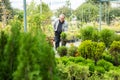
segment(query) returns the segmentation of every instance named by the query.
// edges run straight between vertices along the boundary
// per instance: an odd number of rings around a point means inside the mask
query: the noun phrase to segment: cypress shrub
[[[107,29],[103,29],[100,33],[100,41],[104,42],[106,46],[106,47],[110,47],[111,44],[114,40],[115,36],[115,32],[111,30]]]
[[[90,40],[86,40],[85,42],[84,40],[78,48],[78,51],[80,55],[81,56],[87,59],[87,58],[92,59],[95,61],[95,64],[102,56],[103,51],[104,53],[105,47],[104,43],[100,42],[99,43],[95,42],[93,42]]]
[[[4,67],[1,67],[2,71],[1,69],[1,73],[4,73],[0,76],[2,76],[2,79],[0,80],[12,80],[13,78],[12,73],[13,75],[13,73],[16,69],[17,63],[17,59],[16,59],[18,52],[18,50],[20,46],[18,44],[19,42],[20,28],[21,25],[19,21],[15,20],[13,20],[10,25],[11,25],[11,29],[10,32],[4,32],[6,31],[2,32],[1,43],[1,47],[2,51],[0,50],[1,51],[1,55],[0,55],[2,62],[0,64]]]
[[[67,55],[67,47],[66,46],[62,46],[57,48],[58,54],[62,57]]]
[[[7,54],[4,53],[5,47],[7,43],[7,41],[8,35],[6,34],[5,33],[2,29],[0,32],[0,80],[7,80],[5,79],[10,77],[9,76],[8,69],[7,69],[9,66],[10,65],[5,62],[9,60],[7,59],[6,61],[6,57],[9,57],[5,55]]]
[[[17,66],[17,70],[14,72],[13,77],[14,75],[14,80],[52,80],[56,77],[54,77],[55,69],[55,63],[54,59],[55,61],[54,53],[51,46],[47,43],[46,38],[44,34],[38,30],[34,29],[36,30],[29,31],[31,32],[23,33],[22,32],[21,37],[19,45],[22,46],[19,49],[19,55],[17,57],[18,64]]]
[[[21,24],[19,21],[15,20],[13,20],[10,25],[11,25],[11,30],[10,32],[6,32],[6,34],[3,33],[5,32],[0,32],[0,68],[0,80],[57,80],[57,78],[55,75],[55,59],[54,52],[52,48],[48,43],[46,40],[46,36],[44,35],[40,29],[33,27],[32,30],[31,30],[27,32],[22,32],[21,28]]]
[[[114,66],[115,65],[117,66],[120,65],[120,41],[113,41],[113,42],[110,46],[109,50],[111,54],[113,57]]]
[[[87,40],[91,40],[97,42],[99,41],[100,36],[99,31],[95,28],[91,26],[86,26],[86,27],[81,29],[80,31],[81,35],[81,38],[83,41]]]

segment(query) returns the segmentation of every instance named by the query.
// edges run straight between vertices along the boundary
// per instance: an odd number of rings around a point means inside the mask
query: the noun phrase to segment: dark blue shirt
[[[60,21],[59,19],[59,23],[57,28],[57,32],[60,34],[62,31],[62,25],[64,22],[65,21],[61,22]]]

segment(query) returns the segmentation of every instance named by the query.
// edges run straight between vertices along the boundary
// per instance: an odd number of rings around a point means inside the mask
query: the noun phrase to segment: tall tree
[[[48,24],[49,21],[52,15],[52,12],[47,4],[43,3],[42,4],[42,14],[40,14],[41,12],[40,13],[40,8],[41,4],[37,5],[36,4],[33,0],[30,4],[30,5],[27,6],[27,12],[29,19],[28,21],[30,22],[35,20],[38,19],[37,22],[40,23],[42,22],[41,21],[45,23],[43,24]],[[34,18],[36,15],[36,19],[33,20],[33,16]],[[42,20],[39,19],[42,17]],[[39,20],[40,22],[38,22]]]
[[[66,1],[65,5],[64,5],[58,9],[57,10],[55,14],[57,17],[62,13],[65,14],[66,18],[69,19],[70,19],[70,18],[72,15],[73,10],[71,8],[71,4],[70,0],[66,0]]]
[[[0,22],[2,20],[3,12],[4,10],[5,12],[3,13],[7,15],[6,19],[7,18],[9,18],[11,13],[12,13],[12,9],[11,5],[10,0],[1,0],[0,3]]]
[[[84,22],[92,21],[97,19],[98,11],[99,10],[97,6],[90,3],[85,3],[83,4],[76,9],[75,12],[76,15],[78,20],[80,20]]]
[[[99,2],[99,0],[86,0],[87,3],[93,3],[98,4]]]
[[[71,15],[71,9],[69,7],[65,6],[64,6],[60,8],[56,11],[56,14],[55,12],[56,16],[58,16],[62,13],[65,14],[65,15],[68,19]]]
[[[86,0],[86,3],[91,3],[97,5],[100,3],[100,0]],[[110,5],[110,0],[106,1],[102,1],[103,6],[105,6],[107,4],[109,7]]]
[[[27,7],[27,12],[28,16],[35,15],[36,14],[40,14],[40,10],[41,4],[37,5],[36,4],[33,0]],[[42,4],[42,15],[45,15],[47,19],[51,17],[52,16],[52,12],[47,4],[43,3]]]

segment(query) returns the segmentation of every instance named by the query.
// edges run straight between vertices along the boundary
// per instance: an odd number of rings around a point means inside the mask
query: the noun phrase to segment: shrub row
[[[87,26],[87,27],[82,28],[80,31],[82,41],[89,40],[95,41],[96,42],[100,42],[98,41],[104,42],[106,47],[110,47],[110,46],[113,41],[117,41],[120,40],[119,34],[118,36],[115,32],[116,31],[113,31],[109,29],[103,29],[100,31],[97,29],[91,26]]]
[[[56,59],[57,65],[57,74],[60,78],[62,80],[119,80],[120,78],[120,74],[119,70],[120,71],[119,67],[116,67],[112,65],[113,64],[105,60],[102,60],[104,59],[98,61],[96,65],[95,65],[93,60],[89,59],[86,59],[82,57],[61,57],[63,58],[58,58]]]
[[[106,45],[102,42],[94,42],[90,40],[86,40],[82,42],[79,46],[80,47],[77,47],[73,45],[72,45],[69,47],[62,46],[58,48],[58,52],[61,57],[66,56],[74,56],[72,57],[80,56],[86,59],[93,59],[95,62],[95,64],[98,60],[103,59],[104,59],[112,63],[117,66],[119,66],[120,64],[120,41],[114,41],[110,46],[110,48],[106,49],[105,46]]]

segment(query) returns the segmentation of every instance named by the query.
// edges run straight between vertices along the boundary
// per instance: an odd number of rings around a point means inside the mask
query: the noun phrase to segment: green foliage
[[[95,43],[97,42],[94,43],[93,52],[94,50],[96,51],[92,53],[94,54],[93,57],[94,55],[93,59],[95,60],[95,62],[99,60],[99,58],[100,60],[105,49],[105,44],[102,42]]]
[[[35,14],[33,15],[28,18],[29,26],[35,26],[39,29],[41,29],[42,19],[43,21],[44,15],[39,16],[41,15],[39,14]]]
[[[5,0],[3,1],[7,9],[12,9],[10,2],[10,0]]]
[[[83,41],[86,40],[91,40],[93,31],[94,31],[93,27],[89,26],[87,27],[86,27],[80,30],[81,32],[81,38]]]
[[[71,79],[73,80],[73,78],[76,80],[83,80],[81,79],[88,80],[102,80],[100,79],[105,80],[119,80],[120,77],[119,76],[120,73],[118,72],[120,72],[119,69],[120,71],[119,67],[112,66],[114,65],[112,64],[111,63],[104,60],[99,60],[96,66],[94,62],[94,61],[90,59],[86,59],[81,57],[60,57],[62,58],[58,58],[56,59],[57,65],[57,76],[59,76],[60,80],[71,80]],[[118,79],[115,79],[116,78]]]
[[[105,51],[102,55],[102,59],[103,59],[109,62],[113,63],[113,58],[111,54],[110,55],[109,51]]]
[[[110,52],[113,53],[111,52],[116,52],[120,53],[120,41],[113,41],[113,42],[110,47]]]
[[[84,40],[78,48],[78,52],[80,53],[80,57],[81,56],[87,59],[87,58],[91,58],[90,52],[91,54],[92,52],[91,53],[92,49],[91,51],[92,45],[92,41],[88,40],[85,41]]]
[[[0,3],[0,21],[2,21],[2,18],[3,14],[2,14],[4,10],[2,10],[3,5],[4,4],[7,14],[8,17],[10,17],[6,19],[9,19],[11,16],[12,12],[12,8],[10,2],[10,0],[1,0]],[[2,3],[3,1],[3,4]]]
[[[21,29],[21,22],[17,20],[12,20],[11,23],[11,31],[4,34],[4,32],[0,32],[0,43],[3,43],[1,44],[0,45],[0,62],[1,60],[0,67],[0,80],[54,80],[56,76],[54,75],[55,71],[55,59],[53,50],[51,46],[47,43],[45,35],[44,35],[40,29],[36,29],[34,26],[31,31],[29,30],[28,32],[24,33]]]
[[[31,15],[38,14],[39,13],[40,15],[40,8],[41,4],[37,5],[36,4],[34,1],[34,0],[27,6],[27,12],[28,16],[33,16]],[[52,15],[52,13],[48,5],[44,3],[42,3],[42,14],[43,14],[47,17],[45,18],[50,18]]]
[[[63,46],[57,48],[58,53],[61,57],[67,55],[67,47]]]
[[[4,54],[5,44],[6,46],[7,41],[7,37],[8,37],[2,29],[0,32],[0,53],[1,55]],[[0,57],[0,59],[1,59],[1,58]]]
[[[59,10],[58,8],[55,14],[57,17],[62,13],[65,14],[66,18],[69,18],[71,15],[71,9],[69,7],[65,6],[62,7],[59,8]]]
[[[103,51],[104,53],[105,47],[104,43],[100,42],[99,43],[95,42],[93,42],[90,40],[86,40],[85,42],[84,40],[78,48],[78,51],[82,57],[86,58],[87,60],[87,58],[92,59],[96,60],[95,61],[95,62],[99,60],[102,56]]]
[[[11,26],[11,30],[10,34],[9,32],[5,34],[9,37],[6,37],[7,41],[7,43],[3,44],[4,48],[3,49],[3,54],[5,55],[0,56],[4,58],[3,60],[4,60],[3,64],[4,62],[4,68],[3,72],[6,73],[2,76],[4,76],[2,80],[6,79],[10,80],[13,79],[12,73],[13,75],[13,73],[16,69],[17,63],[17,59],[16,59],[18,52],[18,50],[20,46],[18,45],[19,43],[20,29],[21,25],[19,21],[17,20],[13,20],[11,23],[12,28]]]
[[[68,73],[66,69],[66,66],[61,62],[63,61],[59,60],[57,66],[56,65],[57,72],[57,76],[59,76],[60,80],[69,80],[67,79],[68,77]]]
[[[99,39],[99,34],[98,29],[97,31],[94,27],[90,26],[86,26],[86,27],[81,29],[80,31],[81,35],[81,39],[84,41],[85,40],[89,40],[98,41]]]
[[[67,35],[65,32],[62,32],[61,35],[61,39],[66,39]]]
[[[87,79],[89,80],[101,80],[101,77],[99,75],[95,74],[94,74]]]
[[[35,36],[31,36],[31,34],[29,33],[24,33],[26,34],[22,34],[22,36],[20,40],[20,47],[21,45],[19,52],[19,53],[17,57],[18,63],[17,70],[14,72],[13,77],[14,75],[14,80],[29,80],[38,79],[36,80],[40,79],[41,75],[40,77],[40,70],[39,72],[40,66],[38,62],[39,62],[37,55],[38,56],[40,56],[40,53],[38,52],[38,48],[35,47],[39,47],[37,42],[38,42],[37,38]],[[22,43],[24,42],[25,44]]]
[[[71,45],[69,49],[68,47],[68,55],[76,57],[74,56],[78,56],[77,47],[73,45]]]
[[[29,26],[36,26],[37,28],[41,28],[44,32],[46,27],[47,28],[48,27],[44,26],[50,24],[50,20],[52,15],[52,12],[47,4],[43,3],[42,4],[42,14],[40,14],[41,12],[40,13],[40,8],[41,4],[37,5],[34,1],[34,0],[27,6],[27,8],[28,22]]]
[[[112,8],[109,13],[110,14],[109,17],[110,21],[114,20],[116,17],[120,17],[120,9],[118,8]]]
[[[118,34],[116,34],[115,37],[115,41],[120,41],[120,35]]]
[[[92,41],[98,42],[100,38],[100,34],[98,30],[94,30],[92,34]]]
[[[7,39],[8,35],[6,35],[4,31],[0,31],[0,80],[5,80],[7,78],[11,78],[9,76],[8,69],[8,65],[10,64],[7,64],[6,59],[6,54],[4,53],[5,47],[7,43]],[[7,60],[8,62],[8,59]],[[6,66],[7,66],[7,67],[6,68]]]
[[[57,74],[60,78],[62,80],[71,80],[73,77],[78,80],[85,79],[87,79],[89,75],[89,70],[88,66],[78,65],[80,64],[76,64],[73,62],[69,60],[73,59],[76,59],[73,57],[74,58],[70,57],[70,59],[68,57],[67,63],[67,64],[62,63],[65,62],[63,60],[63,56],[61,59],[60,58],[58,62],[59,62],[57,65]],[[64,60],[67,59],[67,57],[64,57]]]
[[[66,45],[67,39],[66,40],[67,34],[64,32],[62,32],[60,36],[61,36],[61,45],[64,46]]]
[[[54,78],[54,74],[53,76],[54,70],[54,56],[53,52],[54,53],[52,49],[45,40],[45,34],[44,36],[42,32],[37,32],[40,30],[34,30],[36,31],[35,33],[32,29],[32,33],[31,31],[22,35],[20,42],[21,49],[20,47],[19,52],[20,53],[17,57],[18,61],[19,65],[18,63],[17,69],[14,74],[14,80],[22,80],[20,79],[27,80],[35,80],[33,79],[40,80],[38,79],[45,80],[53,80]],[[27,36],[27,40],[26,38]],[[26,44],[23,44],[24,43]]]
[[[69,66],[67,66],[68,72],[69,75],[73,77],[74,75],[75,79],[86,80],[88,78],[89,74],[89,70],[88,66],[81,66],[77,64],[72,63],[71,62]]]
[[[95,66],[94,63],[88,64],[89,66],[89,70],[91,74],[93,74],[95,70]]]
[[[106,70],[104,71],[109,71],[113,66],[113,64],[109,62],[102,59],[97,62],[97,66],[100,66],[104,68]]]
[[[95,69],[97,75],[101,75],[105,73],[105,71],[104,67],[98,66],[96,66]]]
[[[109,47],[113,41],[115,36],[115,32],[111,30],[107,29],[103,29],[100,33],[100,41],[104,42],[107,48],[108,47]]]
[[[73,58],[76,60],[73,62],[77,63],[86,61],[84,60],[86,59],[80,56],[78,57]]]
[[[111,70],[104,75],[107,77],[109,78],[107,79],[115,80],[119,80],[120,78],[120,69],[115,69]]]
[[[109,50],[114,59],[114,64],[116,65],[120,65],[120,41],[113,41],[113,42],[110,46]]]
[[[99,8],[95,5],[94,5],[91,3],[85,3],[81,5],[75,10],[75,15],[76,15],[78,20],[80,20],[84,22],[87,22],[92,21],[97,19],[98,15]]]
[[[15,14],[14,18],[16,15],[18,19],[16,20],[21,20],[19,21],[23,22],[23,11],[21,10],[15,9],[13,10],[14,12],[14,16]]]
[[[87,3],[99,4],[99,0],[86,0]]]

